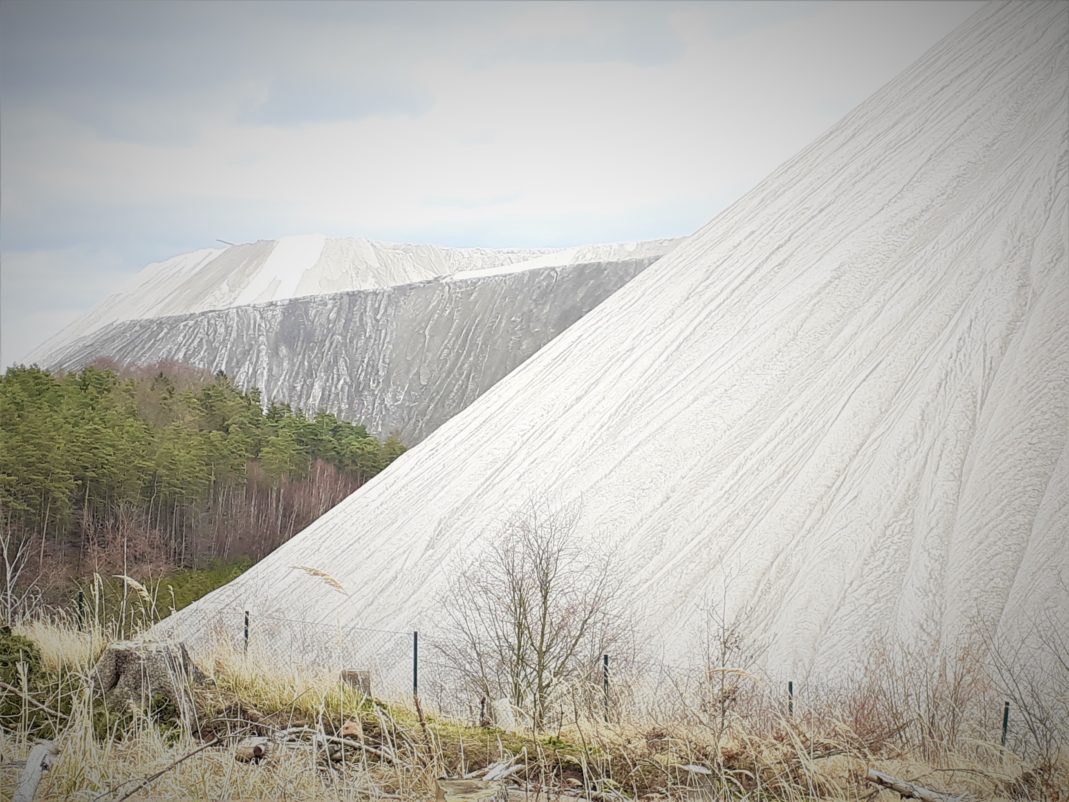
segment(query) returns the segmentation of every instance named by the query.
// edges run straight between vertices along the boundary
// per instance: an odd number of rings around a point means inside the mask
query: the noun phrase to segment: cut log
[[[870,769],[867,773],[866,778],[871,783],[894,791],[904,798],[911,798],[921,800],[925,802],[964,802],[965,797],[951,795],[929,789],[911,782],[905,781],[874,769]]]
[[[442,778],[437,780],[437,789],[436,802],[488,802],[492,800],[506,800],[507,796],[505,790],[501,784],[471,779],[450,779]]]
[[[268,738],[264,737],[250,737],[244,739],[238,743],[235,749],[235,759],[240,762],[247,762],[258,763],[267,758],[271,752],[272,744]]]
[[[45,772],[49,770],[58,755],[58,748],[50,741],[43,741],[32,748],[27,759],[14,795],[11,802],[32,802],[36,794],[38,786]]]
[[[106,702],[111,705],[147,707],[154,697],[162,696],[174,703],[180,714],[184,716],[189,703],[188,688],[192,682],[206,683],[207,677],[192,661],[184,644],[177,641],[147,642],[135,641],[119,641],[109,645],[94,668],[92,674],[94,686],[104,694]]]

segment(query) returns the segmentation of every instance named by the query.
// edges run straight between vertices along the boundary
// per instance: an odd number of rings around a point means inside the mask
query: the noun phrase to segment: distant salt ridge
[[[520,271],[587,263],[617,262],[628,259],[657,259],[683,240],[669,239],[548,249],[505,249],[461,248],[381,242],[358,238],[328,238],[321,235],[302,235],[235,245],[222,249],[202,249],[149,265],[85,316],[71,324],[32,352],[27,361],[48,364],[70,345],[111,323],[183,315],[348,291],[394,287],[439,278],[467,280]]]
[[[37,348],[26,361],[44,364],[62,347],[113,322],[179,315],[306,296],[401,285],[460,272],[497,268],[552,253],[550,249],[510,249],[454,248],[381,242],[358,238],[327,238],[321,235],[304,235],[235,245],[221,249],[203,249],[150,264],[99,305]]]

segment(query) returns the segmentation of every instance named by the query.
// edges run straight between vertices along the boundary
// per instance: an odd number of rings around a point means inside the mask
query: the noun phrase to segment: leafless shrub
[[[999,692],[1009,703],[1017,737],[1014,742],[1020,751],[1047,764],[1053,763],[1062,749],[1069,745],[1069,639],[1050,614],[1033,622],[1029,630],[1016,636],[1002,635],[985,637],[986,651],[994,683]]]
[[[578,505],[554,509],[532,501],[518,514],[509,519],[496,538],[476,560],[461,569],[441,600],[449,622],[449,639],[438,646],[443,659],[479,697],[492,700],[503,698],[528,715],[535,730],[542,728],[565,686],[590,680],[602,654],[612,651],[626,633],[620,602],[624,586],[607,557],[591,553],[577,543]]]
[[[719,598],[707,597],[703,606],[705,627],[702,637],[703,666],[699,689],[699,708],[707,725],[715,732],[717,743],[722,741],[733,719],[747,703],[752,707],[759,691],[758,667],[767,649],[767,644],[754,638],[755,607],[745,606],[732,615],[728,611],[728,600],[731,577],[726,577],[722,584]]]
[[[852,731],[862,734],[872,747],[888,742],[919,750],[926,760],[936,761],[970,741],[990,742],[992,712],[998,707],[986,672],[982,644],[975,635],[968,635],[956,643],[933,646],[882,641],[871,645],[868,658],[859,675],[846,683],[849,690],[842,702],[846,722]]]

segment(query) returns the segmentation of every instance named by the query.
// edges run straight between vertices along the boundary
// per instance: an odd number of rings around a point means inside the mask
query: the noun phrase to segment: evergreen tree
[[[158,542],[174,562],[195,562],[203,551],[214,557],[259,556],[388,465],[405,448],[395,435],[380,443],[362,427],[323,412],[312,417],[277,402],[264,411],[258,390],[242,391],[220,372],[210,377],[184,371],[158,371],[145,375],[124,375],[100,365],[62,376],[20,365],[0,375],[0,534],[35,539],[42,564],[46,548],[80,561],[118,537],[126,554],[133,537],[142,544]]]

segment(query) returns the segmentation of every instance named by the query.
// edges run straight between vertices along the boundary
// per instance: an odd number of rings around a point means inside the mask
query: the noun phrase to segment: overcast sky
[[[980,6],[980,2],[932,2],[446,3],[64,2],[1,0],[0,22],[0,365],[8,365],[97,302],[147,263],[196,248],[304,233],[469,246],[549,246],[684,235],[699,227],[922,54]]]

